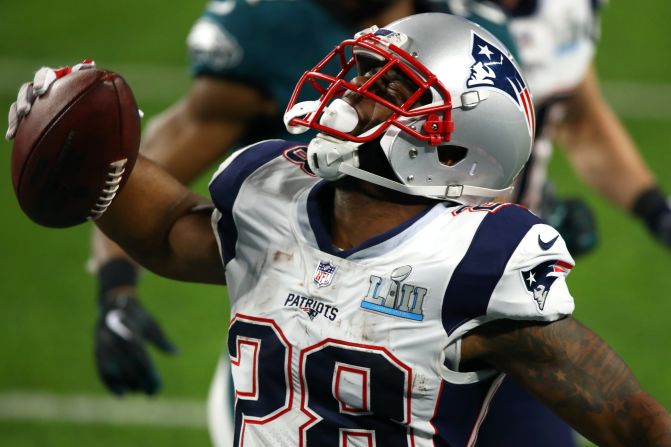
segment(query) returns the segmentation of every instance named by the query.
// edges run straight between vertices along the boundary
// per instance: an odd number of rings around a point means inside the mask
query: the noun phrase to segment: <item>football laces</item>
[[[89,220],[96,220],[105,212],[112,202],[116,195],[120,187],[120,183],[122,180],[126,165],[128,160],[125,158],[120,160],[110,163],[105,185],[97,199],[87,218]]]

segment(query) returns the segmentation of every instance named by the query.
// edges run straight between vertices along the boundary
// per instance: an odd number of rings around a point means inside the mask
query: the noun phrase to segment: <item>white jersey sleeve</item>
[[[454,212],[458,221],[460,239],[470,240],[468,247],[451,275],[443,303],[443,325],[448,335],[448,347],[445,352],[447,369],[443,372],[446,380],[454,382],[468,381],[495,373],[491,371],[456,373],[460,360],[460,343],[463,336],[476,327],[491,321],[503,319],[552,322],[569,315],[574,311],[574,301],[568,290],[565,279],[575,264],[559,233],[525,208],[509,204],[498,204],[494,203],[473,207],[463,207]]]

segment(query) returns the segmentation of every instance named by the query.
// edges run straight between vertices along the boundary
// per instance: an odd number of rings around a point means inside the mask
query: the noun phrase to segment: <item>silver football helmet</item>
[[[534,112],[530,95],[519,68],[508,50],[490,33],[478,25],[459,17],[438,13],[427,13],[406,17],[382,28],[372,27],[343,42],[313,69],[304,74],[297,85],[283,119],[290,133],[301,133],[314,128],[318,133],[308,146],[308,163],[317,175],[333,181],[347,174],[404,193],[475,205],[510,192],[512,183],[529,157],[534,136]],[[390,115],[385,121],[357,135],[351,134],[359,122],[358,111],[341,98],[348,91],[362,95],[389,109]],[[398,182],[359,168],[358,154],[361,144],[377,139],[397,177]],[[391,72],[397,78],[401,75],[411,87],[410,93],[400,105],[375,88],[377,81]],[[311,87],[320,95],[317,100],[300,100]],[[356,75],[369,76],[363,84],[350,81]]]

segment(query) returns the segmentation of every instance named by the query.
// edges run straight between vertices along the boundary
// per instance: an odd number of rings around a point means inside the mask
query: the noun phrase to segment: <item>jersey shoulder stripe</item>
[[[498,204],[487,209],[481,207],[461,208],[467,212],[476,211],[487,213],[477,230],[466,253],[456,268],[445,291],[442,313],[443,326],[448,334],[452,333],[461,323],[486,314],[489,301],[496,286],[503,274],[509,260],[524,237],[532,227],[542,221],[525,208],[512,204]]]
[[[218,234],[222,237],[221,241],[224,263],[226,263],[235,257],[235,245],[238,234],[233,217],[233,207],[245,180],[257,170],[280,155],[288,148],[296,146],[296,143],[283,140],[267,140],[245,147],[234,154],[220,166],[210,183],[209,188],[211,197],[217,209],[221,214],[217,227]]]

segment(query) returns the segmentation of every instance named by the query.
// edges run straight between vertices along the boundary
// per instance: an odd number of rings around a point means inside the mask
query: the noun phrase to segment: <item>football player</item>
[[[369,0],[354,2],[319,0],[290,2],[278,1],[251,2],[230,0],[215,1],[209,3],[205,12],[192,29],[188,38],[194,76],[193,85],[185,98],[151,121],[143,137],[142,152],[163,167],[182,183],[189,184],[221,158],[234,146],[269,137],[289,137],[283,129],[281,111],[290,99],[292,89],[305,67],[313,64],[336,44],[363,27],[375,23],[385,23],[416,12],[450,11],[443,0]],[[145,340],[151,342],[164,352],[175,353],[175,347],[137,298],[138,271],[136,266],[119,247],[99,232],[94,232],[90,268],[97,275],[100,313],[96,327],[96,366],[103,383],[116,395],[131,391],[157,392],[160,386],[159,376],[145,347]],[[122,319],[136,336],[130,339],[123,337],[106,323],[110,312],[123,315]],[[511,42],[505,26],[474,15],[471,19],[494,31],[506,45]]]
[[[140,158],[125,188],[96,224],[147,268],[173,279],[228,284],[232,315],[228,343],[235,386],[235,445],[476,445],[480,426],[504,377],[509,375],[592,441],[605,446],[671,446],[671,416],[641,389],[627,367],[601,339],[571,316],[575,304],[564,280],[575,264],[559,234],[523,207],[487,201],[508,192],[530,154],[534,131],[534,112],[526,82],[509,52],[493,35],[463,19],[440,13],[413,15],[380,29],[372,27],[345,41],[299,80],[283,119],[290,133],[314,132],[308,145],[284,140],[263,141],[240,150],[219,167],[209,186],[215,211],[208,213],[202,199],[145,157]]]
[[[192,86],[186,97],[150,122],[143,136],[142,152],[185,184],[190,184],[234,146],[272,137],[289,137],[282,123],[281,113],[291,97],[292,89],[306,67],[316,62],[337,43],[351,36],[360,29],[375,23],[386,23],[412,13],[434,11],[449,12],[450,8],[444,0],[371,0],[344,2],[331,0],[271,1],[215,1],[209,2],[203,15],[192,28],[188,40],[194,78]],[[137,297],[138,268],[119,247],[99,232],[94,232],[91,269],[97,275],[100,310],[96,326],[95,355],[97,370],[104,384],[115,394],[137,391],[153,394],[159,391],[160,379],[144,342],[151,342],[163,352],[173,353],[177,350]],[[213,382],[208,403],[211,434],[217,446],[226,446],[230,432],[230,413],[228,359],[222,358]],[[466,14],[470,19],[485,26],[510,48],[514,46],[504,23],[496,23],[483,16]],[[115,326],[107,324],[109,314],[123,315],[122,320],[135,337],[128,338],[114,330]],[[530,415],[540,414],[542,410],[532,409]]]

